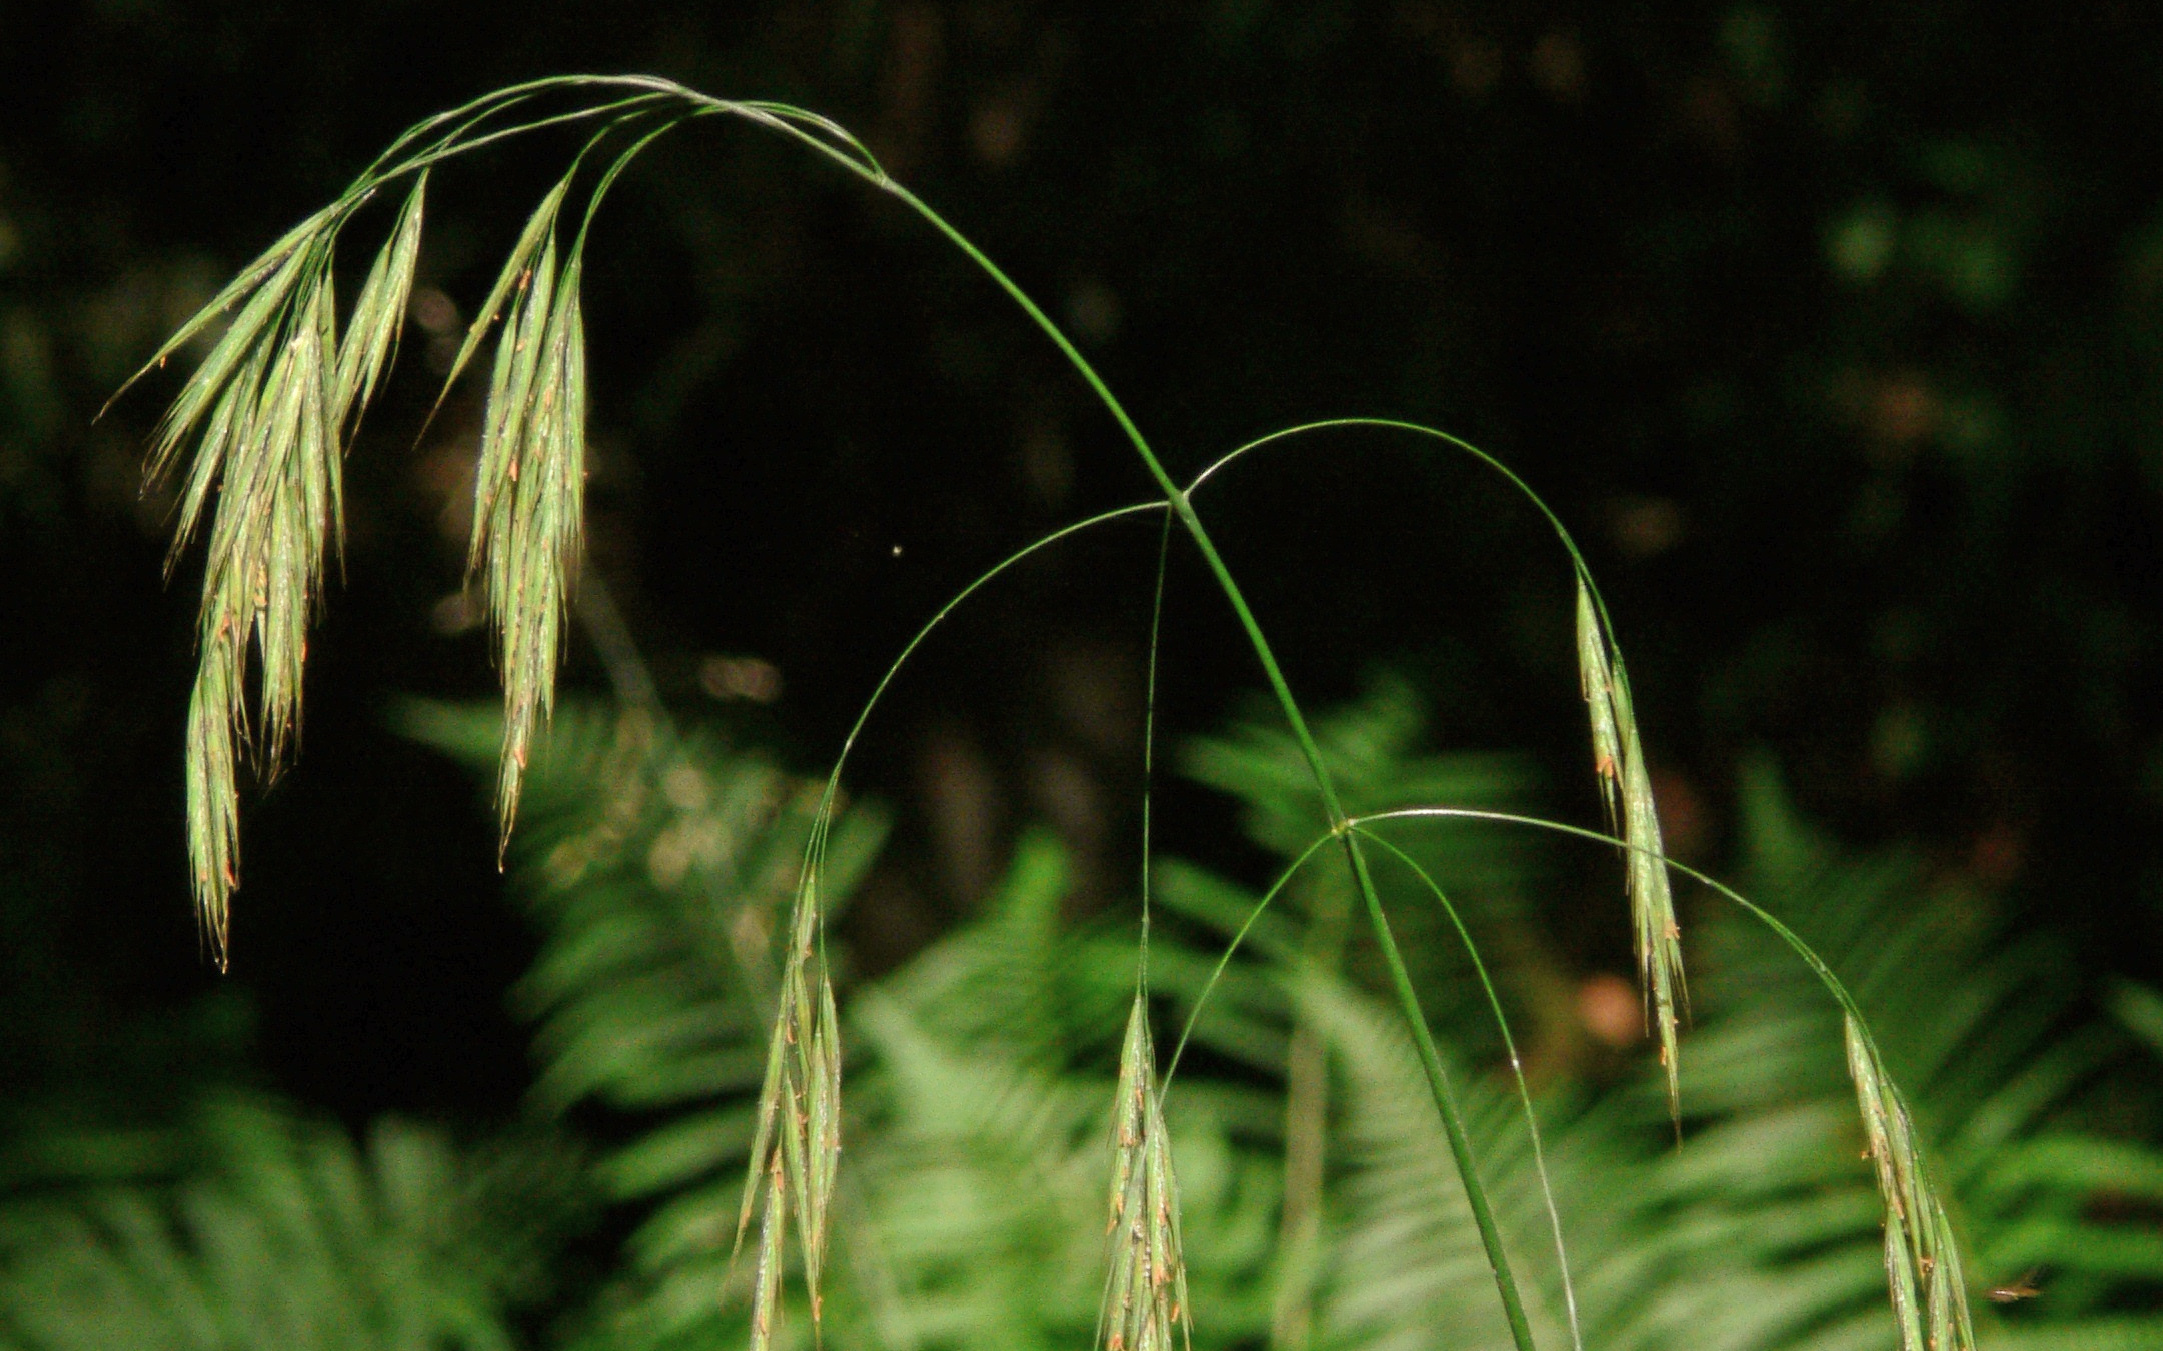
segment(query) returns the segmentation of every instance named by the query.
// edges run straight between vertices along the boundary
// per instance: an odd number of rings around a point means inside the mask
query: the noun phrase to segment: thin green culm
[[[1128,515],[1163,512],[1160,554],[1175,534],[1196,552],[1240,628],[1303,768],[1317,839],[1302,864],[1334,845],[1387,972],[1386,994],[1418,1058],[1422,1111],[1431,1103],[1515,1351],[1535,1351],[1533,1326],[1463,1104],[1483,1090],[1449,1075],[1368,861],[1369,825],[1393,816],[1451,815],[1453,807],[1354,816],[1270,640],[1194,500],[1203,482],[1258,447],[1322,427],[1367,425],[1455,447],[1503,475],[1552,525],[1575,569],[1576,661],[1610,833],[1535,823],[1620,846],[1636,958],[1676,1131],[1681,1132],[1679,1019],[1688,1006],[1680,932],[1638,710],[1612,622],[1581,552],[1550,508],[1498,460],[1444,432],[1390,419],[1340,419],[1277,432],[1223,456],[1182,488],[1090,361],[1033,298],[960,230],[893,178],[862,143],[832,121],[782,103],[723,100],[647,76],[568,76],[513,86],[412,127],[337,198],[267,248],[153,355],[138,379],[199,338],[209,347],[153,433],[149,477],[178,485],[174,554],[205,537],[197,674],[186,721],[187,839],[204,946],[222,969],[231,949],[231,902],[240,878],[238,767],[250,754],[263,778],[280,771],[300,725],[307,641],[330,553],[341,539],[344,447],[391,371],[421,249],[429,177],[455,159],[509,139],[577,125],[588,138],[527,217],[451,359],[438,408],[492,339],[478,443],[467,570],[485,596],[503,690],[496,786],[500,860],[551,716],[583,536],[589,400],[583,286],[589,226],[612,182],[655,137],[690,119],[727,115],[781,136],[908,211],[957,250],[1043,334],[1116,422],[1157,498],[1062,527],[990,568],[940,608],[872,691],[842,745],[808,828],[779,960],[743,961],[745,982],[771,1026],[756,1105],[747,1090],[760,1058],[750,1051],[736,1106],[754,1106],[732,1252],[755,1246],[748,1307],[753,1351],[779,1344],[787,1267],[802,1273],[814,1337],[832,1320],[823,1303],[844,1122],[841,1026],[826,946],[827,851],[839,814],[842,763],[897,670],[952,610],[1017,561],[1075,532]],[[1168,1351],[1191,1340],[1193,1320],[1178,1188],[1151,1033],[1145,964],[1119,1049],[1098,1345],[1104,1351]],[[1968,1351],[1973,1342],[1959,1254],[1902,1098],[1845,988],[1777,918],[1721,888],[1795,947],[1847,1014],[1849,1063],[1885,1206],[1886,1271],[1904,1351]],[[341,328],[334,254],[340,234],[370,202],[397,206]],[[1528,1123],[1573,1342],[1579,1334],[1575,1292],[1536,1121]],[[1529,1118],[1535,1099],[1510,1042],[1520,1105]],[[1408,855],[1402,857],[1446,909],[1442,888]],[[712,1226],[710,1249],[728,1249],[726,1216]],[[1154,737],[1155,628],[1146,737]],[[1190,1014],[1226,973],[1227,951]]]

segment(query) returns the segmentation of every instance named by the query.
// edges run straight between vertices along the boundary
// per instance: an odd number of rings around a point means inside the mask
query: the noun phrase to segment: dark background
[[[0,1093],[16,1113],[141,1111],[205,1076],[260,1081],[358,1120],[386,1107],[481,1122],[512,1110],[526,1081],[524,1037],[503,1003],[532,942],[499,898],[488,804],[463,773],[394,733],[399,696],[486,697],[494,675],[457,592],[477,395],[467,389],[415,444],[452,332],[572,144],[540,138],[438,174],[405,359],[349,456],[349,550],[311,648],[304,756],[282,782],[248,797],[231,977],[199,958],[186,889],[179,771],[198,562],[161,584],[166,502],[139,494],[139,454],[172,378],[153,379],[96,423],[98,405],[225,276],[336,191],[406,124],[507,81],[578,69],[655,71],[718,95],[783,97],[837,116],[1065,322],[1178,474],[1287,422],[1352,413],[1412,417],[1467,436],[1512,464],[1579,534],[1614,606],[1677,852],[1718,867],[1741,758],[1769,748],[1808,814],[1854,843],[1915,842],[1938,869],[2002,891],[2019,922],[2066,934],[2096,974],[2163,975],[2163,662],[2163,39],[2131,5],[934,3],[204,5],[117,0],[0,11]],[[897,646],[950,592],[1037,533],[1152,490],[1109,418],[1006,300],[906,212],[754,129],[704,123],[660,143],[609,199],[588,270],[594,454],[588,558],[670,704],[820,769]],[[1308,703],[1323,708],[1389,667],[1419,684],[1444,748],[1523,748],[1547,769],[1556,810],[1592,821],[1564,564],[1536,516],[1466,462],[1366,431],[1326,434],[1254,457],[1198,499]],[[985,592],[897,686],[851,782],[898,807],[897,842],[850,922],[860,964],[898,961],[979,899],[1021,823],[1049,819],[1080,856],[1085,904],[1117,904],[1131,876],[1153,525],[1127,524],[1076,542]],[[1219,725],[1261,682],[1194,560],[1174,552],[1161,714],[1168,740]],[[1240,867],[1225,807],[1174,788],[1163,810],[1166,847]],[[1562,941],[1587,968],[1627,961],[1606,920]],[[577,636],[566,682],[603,697],[604,670]]]

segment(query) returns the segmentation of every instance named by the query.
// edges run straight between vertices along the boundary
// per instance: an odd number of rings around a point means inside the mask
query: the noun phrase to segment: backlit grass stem
[[[501,138],[576,118],[644,112],[673,100],[694,112],[740,115],[792,137],[913,209],[1005,291],[1059,349],[1120,426],[1232,606],[1306,761],[1393,970],[1403,969],[1358,839],[1350,830],[1334,783],[1263,629],[1201,520],[1118,399],[1066,335],[1003,270],[932,208],[889,177],[860,141],[827,119],[777,103],[722,101],[652,77],[580,76],[517,85],[416,125],[336,203],[291,232],[154,356],[152,366],[246,295],[251,303],[168,416],[152,466],[168,460],[210,409],[214,432],[271,417],[270,472],[255,472],[249,483],[286,483],[276,494],[225,491],[220,517],[239,501],[251,520],[270,520],[268,548],[280,566],[275,592],[256,605],[265,663],[264,704],[276,748],[297,705],[301,646],[319,568],[320,540],[327,530],[325,468],[323,371],[338,364],[324,346],[333,322],[328,294],[329,246],[338,226],[384,182]],[[533,728],[547,716],[581,510],[584,385],[577,247],[559,264],[554,223],[572,176],[567,175],[535,211],[452,366],[456,377],[499,312],[506,317],[490,387],[476,492],[474,561],[486,575],[504,671],[506,722],[499,801],[508,830]],[[225,739],[190,740],[191,786],[205,797],[189,811],[199,898],[220,964],[225,952],[226,901],[235,883],[232,783],[217,752]],[[1475,1207],[1519,1351],[1534,1351],[1530,1333],[1427,1027],[1407,978],[1395,982],[1402,1012],[1430,1070],[1430,1083]],[[242,642],[248,570],[215,571],[222,613],[207,625],[193,727],[241,687],[232,651],[213,653],[220,642]],[[541,94],[578,89],[627,91],[622,99],[478,134],[486,120]],[[825,985],[822,929],[815,914],[791,927],[808,928],[813,941],[792,947],[786,985],[813,978],[797,964],[814,962]],[[197,461],[198,505],[223,467],[215,439],[206,438]],[[813,907],[823,829],[815,826],[798,905]],[[799,1209],[807,1267],[815,1274],[823,1217]],[[777,1062],[766,1097],[804,1091]],[[786,1166],[800,1206],[812,1198],[798,1167]],[[216,401],[235,371],[245,373],[240,395]],[[447,127],[425,148],[398,160],[395,153]],[[286,468],[286,454],[296,442],[305,448],[297,471]],[[777,1189],[766,1210],[769,1225],[777,1218]],[[772,1273],[762,1261],[761,1290]]]
[[[909,209],[977,266],[1050,340],[1118,425],[1163,499],[1071,525],[994,565],[939,610],[886,671],[842,745],[805,846],[738,1239],[761,1209],[753,1343],[772,1339],[786,1228],[793,1220],[815,1320],[840,1130],[840,1052],[819,891],[844,761],[897,670],[955,606],[1020,559],[1073,532],[1120,516],[1161,509],[1196,549],[1238,621],[1313,780],[1327,834],[1343,852],[1446,1134],[1518,1351],[1534,1351],[1533,1338],[1464,1122],[1370,869],[1365,818],[1352,818],[1259,619],[1196,509],[1191,494],[1233,461],[1270,442],[1330,426],[1385,426],[1450,443],[1499,471],[1548,518],[1572,560],[1578,586],[1578,656],[1601,787],[1620,823],[1637,952],[1679,1121],[1675,1009],[1682,992],[1681,954],[1647,765],[1614,629],[1582,555],[1557,516],[1513,472],[1464,441],[1416,424],[1371,418],[1312,424],[1241,446],[1181,487],[1091,363],[1033,299],[958,229],[888,174],[868,148],[837,123],[785,103],[720,100],[655,77],[583,75],[514,84],[414,125],[369,166],[338,200],[286,233],[156,352],[146,371],[219,322],[225,327],[158,427],[149,461],[153,477],[176,471],[190,442],[175,549],[209,516],[199,672],[189,717],[188,836],[206,942],[224,965],[229,900],[238,878],[234,766],[239,747],[252,744],[274,774],[298,725],[306,636],[330,543],[339,537],[342,446],[388,366],[404,316],[430,168],[513,136],[576,123],[601,124],[529,217],[452,361],[446,391],[495,333],[478,459],[469,568],[484,580],[505,692],[498,797],[503,832],[511,830],[529,751],[551,712],[567,602],[575,586],[582,524],[587,391],[581,285],[589,227],[612,182],[656,136],[692,117],[736,116],[791,138]],[[1147,1025],[1147,878],[1143,946],[1122,1074],[1107,1345],[1161,1346],[1187,1317],[1177,1250],[1177,1207]],[[1853,1056],[1867,1116],[1873,1101],[1911,1238],[1888,1244],[1889,1269],[1909,1272],[1934,1330],[1945,1320],[1949,1235],[1908,1163],[1905,1113],[1862,1029]],[[404,178],[413,184],[341,333],[331,281],[337,233],[382,188]],[[587,192],[578,230],[564,242],[557,226],[590,154],[619,147]],[[1154,700],[1162,555],[1151,637],[1149,743],[1155,736]],[[250,645],[261,659],[252,738],[245,696]],[[1117,1235],[1128,1200],[1148,1216],[1139,1241]]]
[[[1544,1147],[1523,1064],[1498,992],[1464,920],[1433,875],[1410,854],[1392,842],[1360,825],[1354,827],[1414,874],[1447,917],[1462,942],[1500,1033],[1527,1127],[1535,1171],[1549,1223],[1572,1346],[1582,1351],[1583,1342],[1574,1283],[1571,1275],[1563,1229],[1546,1164]]]
[[[1581,690],[1590,715],[1595,771],[1612,826],[1619,824],[1630,847],[1625,852],[1625,875],[1642,990],[1659,1042],[1667,1079],[1670,1116],[1680,1126],[1678,1004],[1687,1000],[1678,923],[1664,866],[1660,827],[1628,680],[1610,616],[1581,548],[1555,511],[1516,472],[1476,445],[1438,429],[1400,419],[1347,416],[1310,422],[1274,432],[1243,444],[1205,467],[1186,487],[1190,494],[1228,467],[1263,447],[1329,430],[1363,428],[1403,433],[1463,453],[1500,476],[1545,519],[1571,560],[1576,580],[1577,640]]]
[[[1375,938],[1391,967],[1393,990],[1417,1047],[1479,1229],[1518,1351],[1536,1351],[1504,1245],[1478,1175],[1472,1148],[1423,1013],[1386,917],[1359,840],[1350,830],[1334,781],[1265,633],[1186,494],[1170,476],[1124,408],[1083,355],[1039,306],[977,247],[914,194],[882,177],[879,184],[909,205],[965,253],[1038,324],[1097,395],[1130,441],[1231,605],[1314,778],[1326,816],[1337,833],[1369,915]]]
[[[1885,1258],[1891,1299],[1903,1351],[1974,1351],[1975,1341],[1963,1268],[1952,1221],[1929,1174],[1907,1102],[1885,1068],[1881,1053],[1858,1001],[1829,966],[1790,926],[1728,885],[1688,865],[1663,857],[1653,860],[1700,883],[1761,921],[1809,968],[1841,1008],[1847,1062],[1885,1210]],[[1363,831],[1389,820],[1458,819],[1521,826],[1615,845],[1636,856],[1643,849],[1617,836],[1540,818],[1484,809],[1419,807],[1378,812],[1355,818],[1352,827]]]
[[[1975,1343],[1963,1265],[1952,1220],[1930,1176],[1905,1098],[1884,1067],[1882,1056],[1859,1002],[1816,951],[1785,922],[1725,883],[1688,865],[1663,857],[1658,862],[1707,887],[1761,922],[1810,969],[1841,1010],[1847,1062],[1885,1210],[1885,1249],[1889,1292],[1903,1351],[1974,1351]],[[1432,806],[1377,811],[1350,818],[1348,828],[1366,834],[1427,877],[1409,856],[1373,832],[1375,826],[1397,820],[1464,820],[1523,827],[1610,845],[1634,854],[1639,848],[1614,834],[1521,814],[1485,809]],[[1254,926],[1295,875],[1336,836],[1334,831],[1317,836],[1291,861],[1253,907],[1197,994],[1180,1046],[1182,1051],[1224,972]],[[1428,876],[1431,891],[1463,932],[1453,908]],[[1495,993],[1475,952],[1490,1001]],[[1167,1084],[1181,1059],[1175,1050]]]

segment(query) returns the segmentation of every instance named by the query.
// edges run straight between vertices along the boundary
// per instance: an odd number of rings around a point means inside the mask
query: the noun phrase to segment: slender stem
[[[1338,834],[1380,946],[1390,967],[1399,1008],[1415,1041],[1477,1225],[1518,1351],[1537,1351],[1513,1273],[1480,1178],[1471,1144],[1421,1007],[1388,922],[1358,836],[1350,829],[1334,781],[1264,632],[1238,584],[1180,486],[1170,476],[1124,408],[1085,357],[1039,306],[974,244],[914,194],[888,179],[881,185],[913,209],[973,261],[1033,319],[1088,384],[1125,433],[1211,571],[1238,618],[1315,781],[1332,830]]]
[[[1152,892],[1152,809],[1157,696],[1162,622],[1168,571],[1171,519],[1167,512],[1162,525],[1152,607],[1145,689],[1140,835],[1140,950],[1137,974],[1138,992],[1147,994]]]
[[[1328,1047],[1308,1011],[1295,1005],[1292,1033],[1286,1055],[1284,1182],[1279,1234],[1279,1281],[1271,1317],[1271,1346],[1277,1351],[1303,1351],[1312,1341],[1312,1310],[1324,1193],[1329,1099]],[[1311,970],[1335,976],[1341,965],[1351,914],[1350,894],[1341,875],[1316,878],[1319,885],[1311,889],[1304,961]]]
[[[1403,820],[1462,820],[1514,825],[1600,843],[1650,858],[1708,887],[1767,926],[1811,971],[1831,995],[1879,1068],[1884,1092],[1905,1112],[1913,1112],[1898,1084],[1882,1071],[1883,1055],[1858,1001],[1825,961],[1789,925],[1730,886],[1704,872],[1611,833],[1517,813],[1475,808],[1411,807],[1365,813],[1349,818],[1343,830],[1367,834],[1426,876],[1408,856],[1370,829],[1378,823]],[[1197,1025],[1210,996],[1231,959],[1266,910],[1300,868],[1338,832],[1334,830],[1311,841],[1255,905],[1207,980],[1188,1015],[1187,1034]],[[1442,1068],[1421,1025],[1418,1029],[1423,1064],[1432,1078],[1444,1078]],[[1401,996],[1414,999],[1393,942],[1384,945]],[[1477,1218],[1484,1208],[1484,1199],[1468,1190]],[[1386,919],[1376,914],[1378,928],[1387,933]],[[1448,903],[1429,878],[1429,883],[1438,898]],[[1458,1135],[1452,1134],[1453,1152]]]
[[[1494,1016],[1507,1055],[1526,1122],[1535,1169],[1549,1221],[1573,1347],[1582,1351],[1583,1342],[1574,1286],[1569,1267],[1563,1231],[1546,1164],[1544,1147],[1521,1057],[1494,982],[1464,920],[1438,882],[1418,860],[1384,836],[1369,831],[1363,826],[1354,826],[1411,871],[1424,884],[1458,933]]]
[[[1486,809],[1429,807],[1415,807],[1376,812],[1352,818],[1350,828],[1362,830],[1374,823],[1392,820],[1451,819],[1517,825],[1607,844],[1629,853],[1644,855],[1704,885],[1764,923],[1814,973],[1846,1014],[1857,1022],[1873,1055],[1882,1055],[1858,1001],[1825,962],[1789,925],[1733,888],[1706,873],[1663,854],[1609,833],[1541,818]]]
[[[1442,1117],[1455,1164],[1464,1180],[1467,1199],[1488,1255],[1514,1341],[1521,1347],[1532,1347],[1533,1337],[1484,1186],[1477,1185],[1477,1164],[1462,1117],[1404,961],[1371,880],[1366,877],[1364,859],[1355,848],[1354,857],[1359,863],[1370,918],[1389,969],[1392,985],[1403,1008],[1436,1103]]]
[[[927,638],[959,606],[982,587],[1031,555],[1076,533],[1116,519],[1164,509],[1161,503],[1150,501],[1117,508],[1068,525],[1034,541],[994,565],[953,596],[917,630],[885,672],[848,731],[825,788],[819,810],[823,817],[838,797],[840,779],[845,763],[876,707],[904,665]]]
[[[1030,296],[970,240],[930,206],[885,173],[854,138],[823,119],[810,119],[812,126],[842,139],[843,147],[805,131],[796,110],[773,104],[746,104],[712,98],[667,81],[634,79],[596,81],[667,90],[702,108],[744,116],[790,136],[908,206],[966,256],[1022,309],[1065,357],[1121,428],[1204,560],[1235,613],[1315,781],[1332,834],[1338,835],[1384,954],[1390,963],[1400,1009],[1429,1069],[1428,1078],[1508,1316],[1517,1351],[1536,1351],[1505,1251],[1488,1206],[1469,1141],[1420,1006],[1387,923],[1359,838],[1351,828],[1333,779],[1272,648],[1238,584],[1179,484],[1172,478],[1120,401],[1075,345]],[[846,150],[865,153],[860,160]]]
[[[1346,818],[1333,780],[1270,645],[1237,582],[1182,489],[1170,475],[1119,400],[1071,340],[1018,285],[983,252],[927,204],[890,178],[883,183],[885,190],[907,204],[965,254],[1037,324],[1090,387],[1125,434],[1206,563],[1235,612],[1316,781],[1330,826],[1341,826]],[[1347,847],[1357,874],[1366,874],[1356,844],[1347,836]]]
[[[1233,959],[1270,905],[1305,864],[1333,838],[1333,831],[1316,836],[1286,867],[1256,903],[1230,941],[1195,999],[1184,1029],[1163,1077],[1164,1093],[1168,1094],[1184,1052],[1198,1024],[1202,1012]]]
[[[1280,429],[1241,445],[1212,462],[1189,481],[1185,490],[1191,495],[1222,470],[1252,452],[1281,441],[1319,431],[1342,428],[1375,428],[1406,432],[1446,444],[1474,458],[1506,480],[1517,493],[1530,502],[1545,519],[1572,560],[1573,572],[1591,596],[1601,624],[1613,653],[1617,672],[1621,671],[1621,656],[1606,602],[1577,543],[1553,508],[1518,474],[1498,458],[1465,439],[1433,427],[1401,419],[1364,416],[1351,416],[1319,420]]]

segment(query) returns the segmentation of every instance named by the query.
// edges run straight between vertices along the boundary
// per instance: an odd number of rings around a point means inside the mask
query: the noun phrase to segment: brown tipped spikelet
[[[1618,824],[1617,809],[1622,757],[1612,696],[1612,679],[1604,640],[1589,590],[1580,578],[1577,590],[1576,625],[1581,691],[1589,706],[1596,769],[1611,828]]]
[[[1973,1351],[1975,1340],[1961,1260],[1949,1218],[1923,1167],[1909,1113],[1866,1034],[1852,1015],[1845,1020],[1847,1060],[1857,1092],[1869,1157],[1874,1161],[1879,1188],[1885,1203],[1885,1264],[1902,1351]]]
[[[1660,1044],[1660,1056],[1666,1074],[1671,1113],[1679,1114],[1678,1002],[1686,995],[1680,941],[1660,828],[1625,671],[1612,651],[1586,582],[1580,576],[1577,595],[1577,641],[1581,686],[1589,707],[1596,768],[1612,823],[1619,798],[1622,835],[1627,847],[1626,875],[1641,982]]]
[[[152,486],[174,477],[184,461],[172,561],[209,519],[199,621],[199,667],[188,721],[186,769],[191,872],[205,946],[222,970],[227,962],[229,900],[238,883],[236,760],[240,746],[254,745],[263,777],[279,772],[299,726],[306,637],[323,576],[326,550],[341,528],[342,442],[370,393],[402,322],[417,248],[426,174],[420,174],[373,269],[342,341],[337,329],[332,267],[336,234],[370,192],[353,193],[294,228],[248,267],[158,350],[137,379],[222,318],[228,323],[160,422],[145,473]],[[245,695],[251,644],[261,661],[252,738]]]
[[[225,966],[229,898],[237,883],[237,793],[235,777],[235,730],[244,715],[235,674],[244,642],[225,636],[204,646],[189,708],[185,770],[188,839],[200,933],[207,951],[222,970]]]
[[[369,402],[381,375],[393,359],[406,312],[421,238],[422,208],[427,176],[425,169],[418,177],[388,241],[379,252],[362,287],[349,323],[347,340],[339,350],[333,424],[343,428]]]
[[[552,709],[563,617],[577,567],[582,524],[585,439],[585,351],[579,288],[582,267],[577,247],[559,264],[555,235],[557,215],[570,179],[565,177],[535,210],[462,344],[446,382],[455,380],[500,312],[503,320],[488,392],[477,468],[469,568],[482,576],[495,629],[505,698],[504,740],[498,787],[501,841],[507,843],[535,733]]]
[[[756,1208],[761,1218],[752,1307],[752,1351],[767,1351],[777,1325],[786,1227],[793,1212],[814,1324],[822,1317],[820,1291],[830,1207],[840,1152],[840,1050],[838,1022],[831,983],[818,940],[816,869],[800,889],[792,921],[792,939],[783,974],[779,1012],[772,1038],[736,1240],[739,1251]]]
[[[1119,1073],[1112,1140],[1114,1158],[1107,1231],[1108,1269],[1096,1344],[1105,1351],[1170,1351],[1175,1326],[1182,1346],[1191,1341],[1191,1322],[1180,1232],[1180,1207],[1168,1133],[1162,1113],[1145,998],[1137,994],[1125,1036]]]

